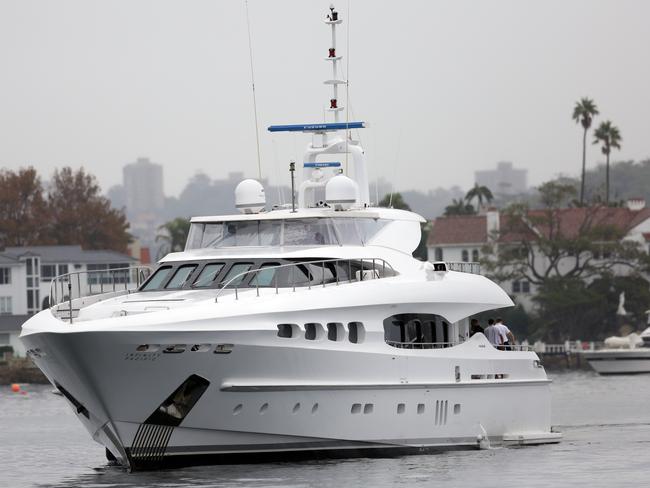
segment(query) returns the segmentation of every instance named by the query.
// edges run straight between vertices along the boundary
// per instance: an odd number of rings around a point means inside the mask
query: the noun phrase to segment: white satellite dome
[[[237,209],[241,212],[246,214],[259,213],[264,209],[266,202],[264,188],[262,184],[256,180],[252,179],[246,179],[239,183],[235,189],[235,204]]]
[[[332,177],[327,183],[325,187],[325,194],[327,203],[336,210],[347,210],[355,204],[358,198],[358,186],[356,182],[350,178],[340,173],[339,175]]]

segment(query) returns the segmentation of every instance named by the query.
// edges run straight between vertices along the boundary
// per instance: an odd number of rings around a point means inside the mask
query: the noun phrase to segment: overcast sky
[[[336,4],[345,20],[350,20],[350,93],[354,116],[372,124],[360,135],[369,156],[371,180],[382,175],[403,189],[473,184],[473,170],[491,168],[502,159],[529,170],[529,184],[537,184],[558,174],[578,174],[581,157],[581,133],[570,117],[574,102],[581,96],[594,97],[603,118],[610,118],[621,130],[624,146],[614,159],[650,158],[650,2],[645,0],[407,1],[351,0],[349,17],[347,1]],[[46,176],[61,165],[83,166],[96,175],[105,189],[122,181],[121,166],[144,155],[165,166],[165,192],[177,195],[191,175],[202,170],[215,179],[238,169],[254,178],[257,167],[244,0],[174,1],[0,0],[0,167],[15,169],[30,163]],[[323,60],[329,46],[329,29],[319,20],[330,2],[319,0],[249,0],[264,177],[285,182],[288,159],[300,157],[308,135],[270,134],[264,128],[273,123],[321,122],[330,93],[321,81],[329,77],[329,65]],[[596,147],[589,148],[589,166],[602,159]],[[346,53],[345,23],[340,36],[339,53]]]

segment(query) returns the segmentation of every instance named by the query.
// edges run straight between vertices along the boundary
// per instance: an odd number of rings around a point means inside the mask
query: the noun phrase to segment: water
[[[486,487],[611,486],[644,486],[648,484],[647,461],[650,442],[650,376],[600,377],[592,373],[571,372],[553,376],[553,424],[559,426],[566,436],[561,444],[545,446],[463,451],[388,459],[368,459],[199,467],[157,472],[127,474],[118,468],[107,466],[102,448],[90,440],[63,398],[50,394],[51,388],[44,386],[27,386],[27,396],[13,394],[7,386],[0,387],[0,487],[74,487],[113,488],[146,486],[175,487],[272,487],[387,486]]]

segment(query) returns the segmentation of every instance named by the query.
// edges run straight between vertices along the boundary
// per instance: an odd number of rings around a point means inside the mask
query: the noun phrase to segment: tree
[[[131,238],[127,230],[129,225],[123,212],[112,208],[109,200],[100,194],[100,188],[94,176],[87,173],[82,168],[75,172],[69,166],[55,171],[50,184],[47,201],[47,242],[42,243],[65,245],[65,244],[79,244],[85,249],[110,249],[124,253]]]
[[[494,198],[494,197],[491,191],[488,187],[479,185],[478,183],[475,183],[474,187],[469,190],[466,195],[465,198],[466,201],[471,204],[472,200],[476,199],[477,201],[476,210],[479,211],[483,205],[483,201],[490,203]]]
[[[410,207],[404,200],[401,193],[393,193],[391,194],[387,194],[382,198],[378,204],[378,207],[392,208],[404,210],[411,211]]]
[[[582,125],[583,129],[583,140],[582,165],[580,195],[580,206],[584,205],[585,185],[586,163],[586,145],[587,133],[592,124],[594,116],[600,114],[593,100],[585,97],[582,97],[575,105],[572,116],[573,120]]]
[[[610,155],[612,148],[619,149],[621,148],[620,143],[622,140],[619,129],[608,120],[607,121],[601,123],[594,133],[595,140],[594,138],[593,144],[597,144],[602,143],[601,151],[606,157],[606,184],[605,197],[606,205],[609,205],[610,197]]]
[[[16,172],[5,170],[0,171],[0,248],[11,246],[23,246],[40,242],[47,236],[46,225],[47,227],[46,208],[41,181],[33,167],[29,167]]]
[[[159,251],[159,255],[161,256],[170,252],[178,252],[184,249],[190,227],[190,221],[187,219],[179,217],[167,222],[159,227],[157,228],[160,232],[156,237],[156,242],[162,241],[163,245]]]
[[[627,229],[615,223],[621,209],[598,205],[568,209],[563,205],[576,191],[573,186],[549,182],[539,188],[543,208],[532,210],[525,204],[512,205],[504,211],[500,230],[490,237],[491,243],[484,248],[482,263],[488,274],[497,281],[527,280],[537,288],[536,302],[538,307],[535,323],[542,334],[557,340],[564,338],[588,337],[590,327],[606,316],[602,308],[604,292],[596,285],[615,273],[629,280],[642,280],[648,289],[648,281],[641,275],[648,270],[648,256],[637,242],[623,239]]]
[[[451,204],[445,207],[444,216],[464,215],[475,215],[476,211],[474,207],[464,199],[453,199]]]

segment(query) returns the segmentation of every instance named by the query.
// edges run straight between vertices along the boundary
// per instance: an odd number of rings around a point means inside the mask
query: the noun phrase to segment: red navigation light
[[[337,108],[337,99],[331,99],[330,102],[330,108],[335,109]]]
[[[329,48],[329,56],[330,58],[335,57],[336,57],[335,50],[335,48]]]

